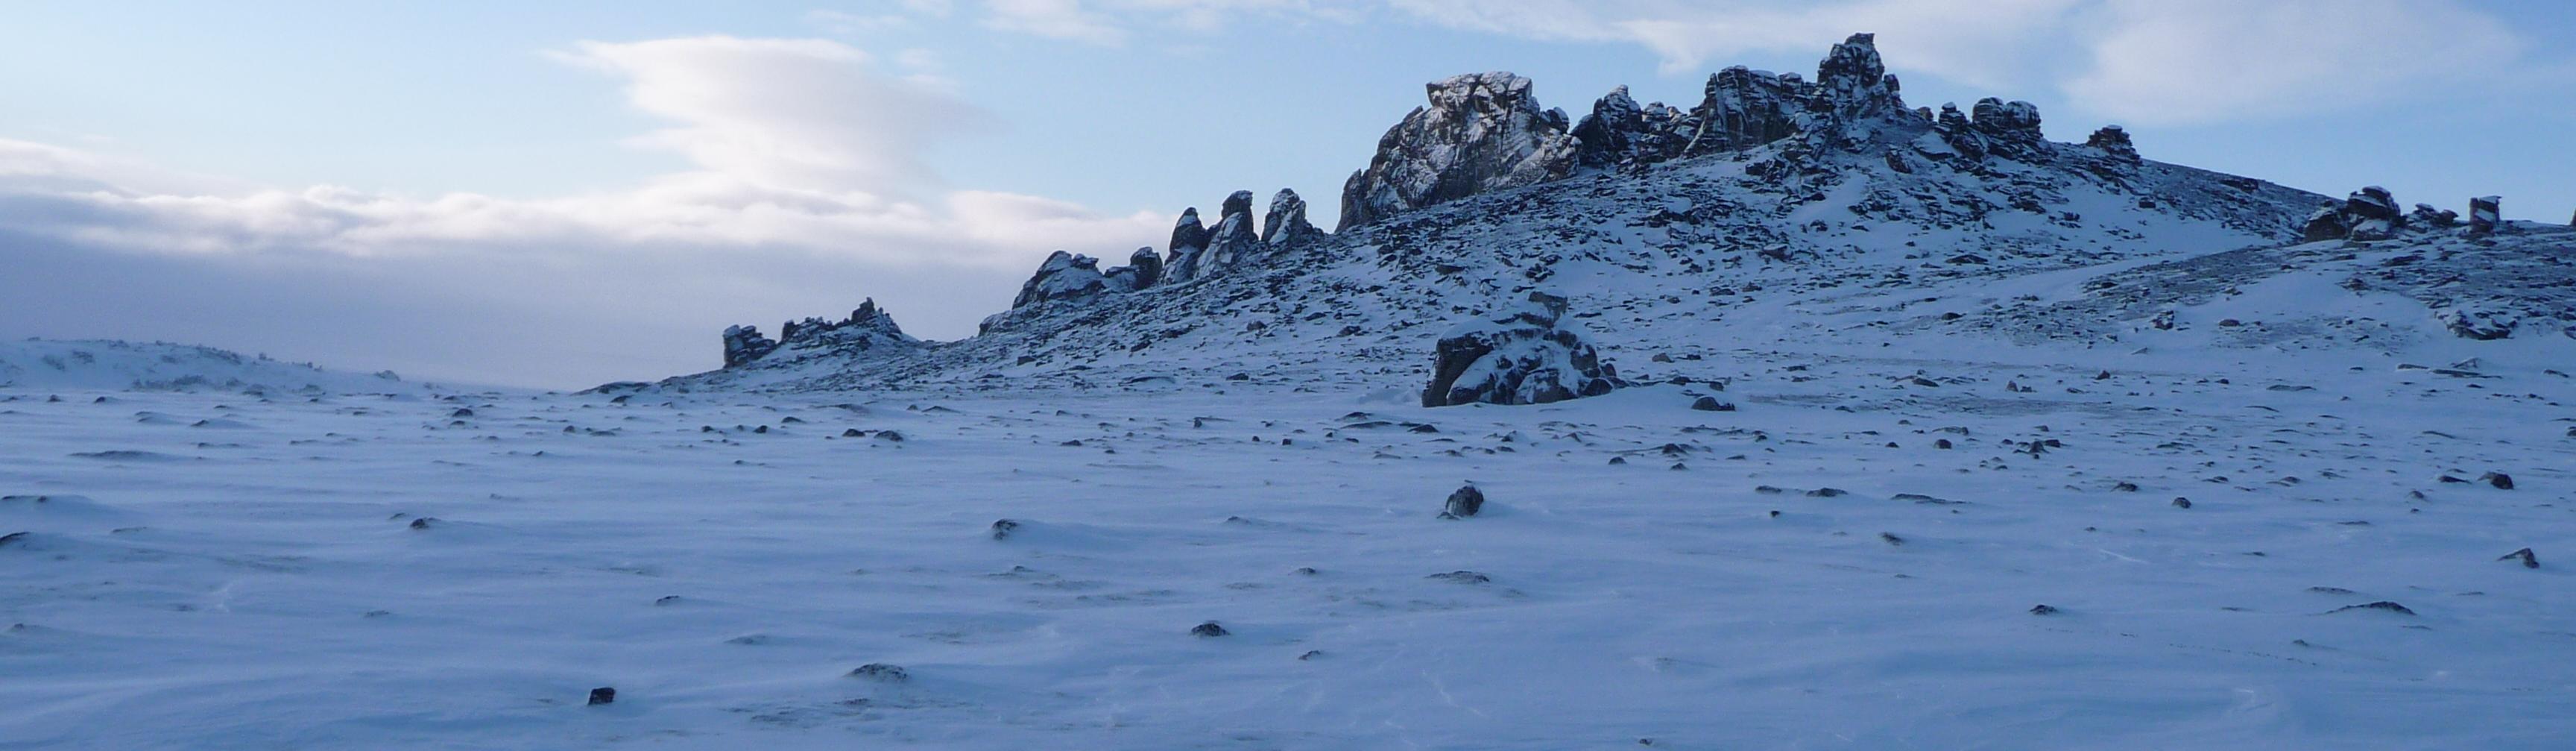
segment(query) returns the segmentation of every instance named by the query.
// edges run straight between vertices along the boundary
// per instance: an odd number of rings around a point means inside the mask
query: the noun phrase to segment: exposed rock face
[[[1572,330],[1559,326],[1566,309],[1566,298],[1532,291],[1526,303],[1497,318],[1470,320],[1455,327],[1438,339],[1434,377],[1422,396],[1425,407],[1481,403],[1511,405],[1547,403],[1603,394],[1626,384],[1617,378],[1616,367],[1601,362],[1596,352]]]
[[[779,344],[760,333],[756,326],[729,326],[722,335],[724,348],[723,357],[724,367],[736,367],[758,359],[775,350]]]
[[[1110,291],[1131,292],[1149,288],[1161,280],[1163,272],[1163,260],[1152,247],[1141,247],[1131,254],[1128,266],[1113,268],[1103,273]]]
[[[1779,75],[1735,65],[1712,75],[1705,86],[1703,103],[1691,113],[1691,129],[1679,155],[1692,155],[1748,149],[1795,135],[1802,128],[1803,114],[1815,89],[1796,74]]]
[[[2130,163],[2140,162],[2141,158],[2130,137],[2120,125],[2109,125],[2095,131],[2087,140],[2086,145],[2104,152],[2115,160]]]
[[[2369,186],[2351,194],[2344,203],[2323,205],[2307,221],[2302,230],[2303,240],[2310,242],[2339,239],[2370,240],[2388,239],[2405,226],[2406,217],[2401,214],[2391,194],[2380,186]]]
[[[2493,233],[2500,224],[2500,196],[2483,196],[2470,199],[2469,231],[2471,235],[2484,235]]]
[[[1106,291],[1109,286],[1103,274],[1098,270],[1096,259],[1059,250],[1052,253],[1032,277],[1023,286],[1013,302],[1014,309],[1054,300],[1068,300],[1091,296]]]
[[[1577,144],[1563,111],[1542,109],[1532,95],[1530,80],[1505,71],[1457,76],[1427,85],[1428,108],[1417,108],[1383,136],[1369,166],[1353,174],[1344,187],[1340,227],[1363,225],[1382,217],[1483,192],[1529,185],[1565,177],[1575,168]]]
[[[1291,189],[1282,189],[1276,193],[1264,218],[1260,241],[1275,248],[1302,243],[1324,235],[1322,231],[1311,224],[1306,217],[1307,203]]]

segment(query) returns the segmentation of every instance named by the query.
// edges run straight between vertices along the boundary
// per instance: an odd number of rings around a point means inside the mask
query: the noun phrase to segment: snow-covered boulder
[[[1456,76],[1426,85],[1429,107],[1416,108],[1383,136],[1368,167],[1353,174],[1344,186],[1340,227],[1358,226],[1386,216],[1491,191],[1525,186],[1562,178],[1575,168],[1577,144],[1564,111],[1543,109],[1532,95],[1530,80],[1506,71]]]
[[[1426,407],[1481,403],[1510,405],[1547,403],[1603,394],[1624,385],[1612,365],[1601,361],[1595,350],[1573,330],[1560,325],[1566,309],[1566,298],[1533,291],[1526,302],[1497,317],[1468,320],[1452,328],[1437,341],[1433,379],[1422,395]]]
[[[1052,253],[1029,280],[1025,282],[1012,304],[1015,309],[1049,301],[1077,299],[1107,291],[1108,285],[1104,276],[1097,267],[1096,259],[1059,250]]]

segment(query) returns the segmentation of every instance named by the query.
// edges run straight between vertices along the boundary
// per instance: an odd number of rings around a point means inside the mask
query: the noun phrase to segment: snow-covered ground
[[[0,748],[870,748],[2066,748],[2565,748],[2576,735],[2576,495],[2564,342],[2430,340],[2429,346],[2501,353],[2460,367],[2367,350],[2047,350],[1932,337],[1795,352],[1725,352],[1652,368],[1735,378],[1730,388],[1657,386],[1548,406],[1423,408],[1395,380],[1149,379],[1088,392],[541,395],[331,395],[1,388]],[[2208,315],[2276,318],[2257,288],[2169,335],[2212,337]],[[1437,520],[1443,498],[1470,481],[1491,500],[1473,519]],[[899,665],[907,680],[852,676],[867,664]],[[1734,402],[1734,413],[1686,409],[1701,393]],[[594,687],[615,687],[614,704],[584,706]],[[2539,568],[2497,558],[2530,546]]]

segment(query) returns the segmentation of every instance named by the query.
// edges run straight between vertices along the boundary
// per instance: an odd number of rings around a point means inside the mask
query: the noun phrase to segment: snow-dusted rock
[[[1895,76],[1888,74],[1874,43],[1874,33],[1856,33],[1834,47],[1819,65],[1815,93],[1810,102],[1810,111],[1833,121],[1847,123],[1908,113],[1899,94],[1899,83]]]
[[[1152,287],[1162,279],[1164,265],[1161,257],[1152,247],[1140,247],[1130,255],[1129,265],[1113,268],[1102,273],[1110,290],[1118,292],[1132,292]]]
[[[2418,203],[2407,215],[2408,226],[2427,228],[2451,228],[2458,224],[2459,216],[2457,212],[2439,209],[2428,204]]]
[[[2006,102],[1998,98],[1990,97],[1977,101],[1972,109],[1973,127],[1984,139],[1988,153],[2026,160],[2045,147],[2046,142],[2041,129],[2041,118],[2036,106],[2024,101]]]
[[[1260,239],[1264,244],[1276,247],[1307,242],[1326,234],[1307,220],[1307,203],[1291,189],[1282,189],[1274,195],[1264,219]]]
[[[1184,211],[1177,221],[1166,248],[1166,255],[1164,259],[1165,281],[1173,283],[1190,281],[1190,272],[1198,265],[1198,257],[1203,254],[1210,240],[1210,233],[1204,225],[1195,207],[1190,207]]]
[[[2493,233],[2500,224],[2500,196],[2491,196],[2472,197],[2470,204],[2470,211],[2468,227],[2470,235],[2484,235]]]
[[[1208,231],[1204,250],[1190,256],[1185,264],[1174,263],[1170,269],[1174,281],[1191,281],[1205,278],[1237,265],[1257,254],[1260,239],[1255,230],[1255,218],[1251,212],[1253,193],[1249,191],[1236,191],[1222,203],[1220,219],[1215,227]]]
[[[2100,150],[2118,162],[2136,163],[2142,160],[2129,134],[2120,125],[2108,125],[2099,129],[2089,136],[2086,142],[2086,146]]]
[[[761,333],[756,326],[737,325],[728,327],[722,334],[724,367],[737,367],[758,359],[775,350],[779,344]]]
[[[1691,113],[1694,121],[1681,152],[1688,155],[1746,150],[1793,136],[1802,128],[1814,89],[1796,74],[1776,74],[1735,65],[1710,76],[1704,88],[1704,101]]]
[[[1438,339],[1432,380],[1422,395],[1426,407],[1481,403],[1512,405],[1547,403],[1606,393],[1625,384],[1618,379],[1615,367],[1601,361],[1597,353],[1574,330],[1560,326],[1566,307],[1566,298],[1533,291],[1526,301],[1498,317],[1474,319],[1458,324]]]
[[[1564,177],[1576,166],[1577,144],[1564,111],[1541,108],[1532,94],[1530,80],[1506,71],[1456,76],[1426,85],[1429,106],[1416,109],[1383,136],[1368,167],[1353,174],[1344,187],[1340,228],[1359,226],[1389,215],[1491,191],[1535,184]]]
[[[2401,214],[2391,194],[2380,186],[2369,186],[2353,193],[2342,203],[2323,205],[2309,217],[2302,229],[2302,239],[2310,242],[2335,239],[2378,240],[2392,237],[2405,226],[2406,217]]]
[[[1108,289],[1107,281],[1097,267],[1097,259],[1060,250],[1052,253],[1029,280],[1024,283],[1013,303],[1014,308],[1025,307],[1049,301],[1077,299],[1101,293]]]

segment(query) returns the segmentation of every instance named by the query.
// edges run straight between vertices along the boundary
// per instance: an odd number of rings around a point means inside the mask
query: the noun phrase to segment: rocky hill
[[[1327,234],[1307,221],[1302,197],[1280,190],[1256,223],[1250,191],[1224,199],[1213,228],[1184,210],[1165,249],[1139,248],[1122,267],[1059,251],[1046,260],[1013,303],[966,340],[930,343],[909,337],[871,303],[845,321],[793,323],[776,343],[740,326],[725,335],[726,368],[662,382],[670,389],[827,389],[938,385],[961,388],[1093,387],[1220,379],[1313,382],[1316,378],[1420,389],[1439,332],[1543,292],[1567,299],[1567,320],[1634,379],[1726,376],[1711,355],[1897,340],[1938,348],[1999,344],[2095,347],[2197,329],[2188,347],[2399,346],[2422,336],[2420,322],[2475,340],[2558,335],[2576,320],[2576,234],[2561,226],[2499,223],[2490,198],[2473,206],[2469,220],[2424,205],[2409,213],[2376,187],[2341,201],[2265,181],[2149,160],[2118,126],[2101,127],[2081,144],[2046,141],[2035,106],[1989,98],[1969,106],[1909,107],[1866,33],[1830,50],[1813,77],[1735,67],[1711,75],[1696,105],[1638,104],[1624,86],[1598,99],[1580,119],[1541,106],[1529,79],[1494,71],[1429,83],[1425,105],[1404,116],[1343,188],[1341,227]],[[2327,279],[2326,290],[2412,301],[2417,319],[2338,322],[2332,302],[2302,290],[2269,320],[2193,323],[2191,312],[2286,276]]]

